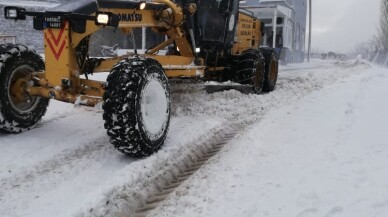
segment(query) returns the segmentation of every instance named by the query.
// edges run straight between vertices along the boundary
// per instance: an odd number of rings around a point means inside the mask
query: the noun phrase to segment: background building
[[[295,62],[300,62],[304,61],[305,49],[307,4],[307,0],[246,0],[241,3],[240,6],[242,10],[247,10],[252,11],[255,16],[265,23],[265,35],[262,44],[264,46],[279,47],[280,54],[280,58],[284,63]],[[280,39],[279,35],[281,35],[281,42]]]
[[[303,62],[305,51],[307,0],[247,0],[240,3],[241,10],[252,13],[266,24],[265,33],[262,43],[263,46],[271,46],[276,47],[276,35],[281,32],[282,43],[280,57],[283,63],[294,62]],[[43,52],[43,43],[42,32],[33,30],[32,25],[32,19],[28,17],[27,21],[18,21],[16,25],[14,20],[4,20],[3,16],[0,16],[0,22],[3,22],[0,26],[0,34],[15,36],[16,43],[24,44],[38,50],[38,52]],[[91,55],[96,56],[101,55],[101,45],[113,46],[117,43],[119,48],[124,49],[133,49],[131,37],[118,32],[113,29],[105,28],[100,31],[100,33],[93,35],[90,48]],[[150,28],[134,28],[136,47],[142,53],[166,39],[165,36],[156,35]],[[61,2],[66,2],[66,0],[50,0],[12,1],[0,0],[0,11],[6,5],[12,5],[21,6],[31,11],[43,11],[49,8],[57,6]],[[271,31],[274,32],[272,39],[268,39],[271,35]]]

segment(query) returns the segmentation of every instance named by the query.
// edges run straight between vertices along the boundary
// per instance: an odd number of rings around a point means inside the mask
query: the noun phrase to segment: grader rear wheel
[[[1,45],[0,50],[0,54],[2,53],[0,60],[1,65],[0,72],[0,130],[9,133],[19,133],[30,129],[34,127],[46,112],[49,101],[50,100],[34,96],[30,96],[27,92],[27,87],[31,77],[31,73],[44,69],[44,64],[42,58],[37,54],[26,47],[19,45]]]
[[[263,48],[259,50],[263,53],[265,60],[265,66],[264,81],[263,90],[264,92],[268,92],[273,91],[276,85],[278,74],[278,59],[273,49],[271,48]]]
[[[161,65],[155,59],[135,57],[121,61],[115,65],[107,79],[107,87],[104,96],[104,102],[103,106],[104,112],[103,117],[105,121],[105,127],[111,142],[116,149],[132,157],[145,157],[157,151],[163,144],[167,134],[170,120],[170,92],[167,78]]]
[[[263,87],[264,77],[264,61],[262,56],[259,51],[255,50],[248,50],[241,54],[238,65],[238,67],[235,78],[235,81],[242,84],[248,84],[252,85],[252,91],[255,93],[260,93]]]

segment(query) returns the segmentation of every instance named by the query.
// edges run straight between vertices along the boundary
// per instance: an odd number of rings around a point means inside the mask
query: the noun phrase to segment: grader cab
[[[43,12],[28,11],[23,8],[10,6],[4,8],[5,19],[23,20],[31,16],[33,20],[33,28],[43,32],[45,60],[34,51],[23,45],[6,44],[0,45],[0,130],[9,133],[18,133],[33,128],[45,113],[50,99],[90,106],[102,103],[104,124],[111,142],[117,150],[134,157],[148,156],[158,150],[164,142],[170,123],[170,99],[169,78],[193,78],[206,80],[231,81],[251,86],[254,93],[273,91],[277,80],[278,68],[277,58],[271,47],[259,48],[263,25],[260,21],[246,12],[239,10],[239,0],[178,0],[174,2],[167,0],[139,1],[117,0],[72,0]],[[103,28],[113,28],[126,34],[132,34],[134,28],[149,27],[159,34],[166,36],[166,40],[147,50],[146,54],[129,53],[123,56],[108,58],[94,57],[90,56],[89,48],[91,35]],[[110,72],[105,83],[88,79],[88,75],[100,72]],[[158,55],[158,51],[170,47],[166,55]]]

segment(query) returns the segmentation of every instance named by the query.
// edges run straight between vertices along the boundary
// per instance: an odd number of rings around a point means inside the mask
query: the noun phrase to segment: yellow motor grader
[[[231,0],[153,0],[153,2],[120,0],[72,0],[43,12],[29,11],[20,7],[8,6],[4,8],[5,19],[23,20],[32,16],[34,29],[43,32],[45,59],[24,45],[6,44],[0,45],[0,130],[9,133],[19,133],[33,128],[45,113],[50,99],[90,106],[102,103],[104,124],[111,142],[117,150],[134,157],[148,156],[158,150],[164,142],[170,124],[170,99],[169,78],[199,78],[205,80],[231,81],[251,86],[254,93],[273,91],[276,83],[278,72],[278,60],[272,48],[259,48],[264,25],[248,11],[239,10],[239,0]],[[159,34],[165,35],[166,40],[154,47],[147,50],[146,54],[131,54],[109,58],[90,57],[89,42],[92,34],[103,28],[113,28],[126,34],[132,34],[133,28],[148,27]],[[88,79],[88,75],[99,72],[110,72],[105,83]],[[164,55],[157,55],[159,51],[167,47],[171,49]]]

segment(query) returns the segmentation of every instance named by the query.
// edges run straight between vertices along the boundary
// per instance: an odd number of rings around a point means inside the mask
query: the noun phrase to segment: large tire
[[[33,128],[41,119],[46,112],[49,100],[44,98],[29,96],[26,91],[27,81],[21,82],[15,82],[20,78],[26,77],[33,72],[39,71],[44,69],[44,63],[42,59],[35,51],[31,50],[24,46],[11,44],[0,45],[0,130],[7,133],[19,133]],[[15,93],[10,90],[16,90],[20,91],[19,97],[15,97]],[[20,97],[21,94],[24,97]]]
[[[260,50],[263,55],[265,59],[265,70],[264,77],[263,90],[264,92],[268,92],[273,91],[276,85],[278,74],[278,59],[273,49],[271,48],[260,48]]]
[[[134,57],[127,59],[121,61],[115,65],[107,79],[107,86],[103,97],[104,101],[103,108],[104,111],[103,116],[110,141],[117,150],[132,157],[146,157],[157,151],[162,145],[166,137],[170,121],[170,92],[168,80],[162,67],[156,60],[149,58]]]
[[[252,85],[252,89],[254,93],[259,93],[262,91],[264,79],[264,58],[258,50],[247,50],[241,54],[236,72],[234,81],[243,84],[247,84]]]

